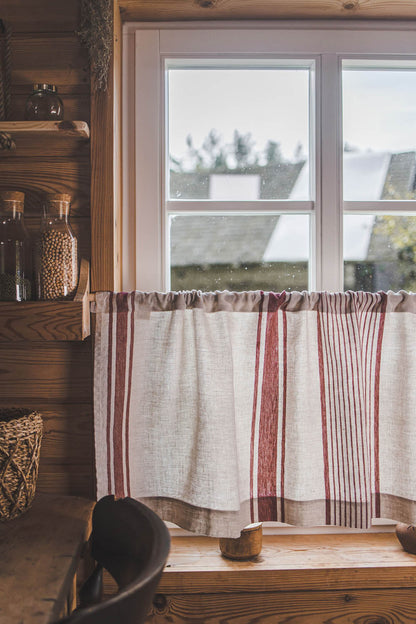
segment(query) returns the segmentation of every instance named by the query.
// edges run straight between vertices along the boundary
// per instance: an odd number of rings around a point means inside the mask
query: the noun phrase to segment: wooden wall
[[[47,145],[43,142],[26,144],[11,154],[0,153],[0,188],[21,190],[26,193],[27,224],[32,232],[38,228],[42,198],[46,192],[69,192],[73,197],[72,222],[83,257],[91,258],[92,290],[119,289],[118,251],[120,244],[119,221],[120,191],[118,183],[120,176],[120,55],[115,52],[108,93],[91,95],[88,57],[76,34],[79,27],[80,0],[1,0],[0,17],[12,26],[12,120],[22,120],[24,103],[33,82],[51,82],[56,84],[64,101],[66,119],[88,121],[91,127],[91,141],[83,144]],[[44,492],[94,496],[92,377],[93,373],[92,338],[82,342],[0,343],[0,405],[29,407],[39,410],[44,415],[45,428],[38,488]],[[416,18],[415,2],[411,0],[388,2],[384,0],[308,0],[248,2],[241,0],[120,0],[122,18],[152,20],[193,19],[222,19],[312,17]],[[114,0],[114,51],[120,48],[120,23],[117,0]]]
[[[44,418],[44,436],[41,451],[38,491],[94,497],[92,374],[92,337],[82,342],[0,343],[0,405],[5,406],[21,406],[39,410]],[[25,100],[35,82],[55,83],[64,102],[65,119],[90,121],[90,81],[88,57],[76,34],[79,24],[79,0],[1,0],[0,17],[12,27],[12,120],[22,120]],[[0,153],[0,188],[21,190],[26,193],[26,221],[31,231],[38,229],[42,198],[46,192],[68,192],[73,198],[71,223],[77,236],[81,255],[90,259],[91,251],[90,168],[90,146],[88,142],[49,145],[41,141],[20,146],[13,154]]]

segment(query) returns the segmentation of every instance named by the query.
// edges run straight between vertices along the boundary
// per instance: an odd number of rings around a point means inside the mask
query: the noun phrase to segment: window
[[[215,290],[389,290],[416,290],[416,58],[412,30],[405,24],[319,24],[311,31],[307,23],[228,25],[208,24],[198,25],[129,24],[125,26],[124,137],[125,203],[123,229],[123,288],[146,290],[190,289]]]
[[[185,66],[176,60],[166,60],[167,153],[165,162],[168,251],[167,282],[173,290],[254,290],[261,286],[264,290],[289,289],[303,290],[308,288],[309,247],[311,209],[310,160],[309,156],[313,124],[310,113],[313,90],[314,61],[295,60],[251,59],[210,60],[187,61]],[[295,195],[299,200],[291,205],[281,200],[292,200]]]

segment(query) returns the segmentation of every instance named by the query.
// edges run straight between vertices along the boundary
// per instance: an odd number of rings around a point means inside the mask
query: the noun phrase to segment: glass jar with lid
[[[35,121],[36,120],[40,121],[51,120],[63,120],[64,109],[62,100],[58,95],[57,87],[52,84],[39,83],[33,85],[33,91],[26,101],[25,110],[25,120]]]
[[[0,301],[25,301],[31,299],[33,291],[32,285],[33,279],[31,245],[30,238],[24,223],[24,193],[16,191],[2,191],[0,195]]]
[[[42,222],[40,234],[36,246],[36,271],[37,295],[39,300],[61,300],[74,297],[78,279],[78,267],[77,240],[68,221],[71,198],[69,194],[54,194],[48,196]]]

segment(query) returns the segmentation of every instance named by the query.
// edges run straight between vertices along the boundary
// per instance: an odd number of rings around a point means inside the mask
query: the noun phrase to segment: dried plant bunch
[[[77,34],[88,51],[92,75],[92,86],[95,91],[106,91],[107,87],[109,70],[112,51],[113,33],[113,12],[111,0],[81,0],[81,27]]]

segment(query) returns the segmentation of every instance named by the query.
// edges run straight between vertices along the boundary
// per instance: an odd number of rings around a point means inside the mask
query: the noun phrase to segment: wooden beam
[[[338,18],[355,19],[416,19],[416,3],[412,0],[290,0],[260,0],[253,2],[246,0],[175,0],[119,0],[123,21],[150,21],[195,20],[286,19],[334,19]]]
[[[93,91],[91,99],[91,228],[92,232],[91,267],[91,286],[93,291],[117,290],[119,286],[119,240],[118,229],[120,209],[119,177],[120,173],[119,148],[121,125],[119,100],[121,96],[120,81],[121,66],[120,62],[121,24],[117,0],[114,0],[113,39],[113,47],[107,91]]]

